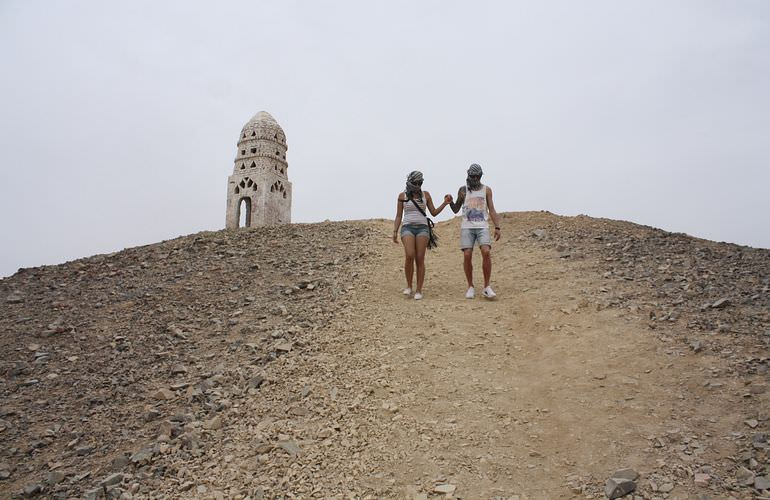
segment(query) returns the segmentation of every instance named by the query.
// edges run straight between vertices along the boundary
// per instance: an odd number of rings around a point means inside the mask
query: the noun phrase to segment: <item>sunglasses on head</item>
[[[475,175],[469,175],[468,177],[472,179],[480,179],[481,175],[473,174]]]

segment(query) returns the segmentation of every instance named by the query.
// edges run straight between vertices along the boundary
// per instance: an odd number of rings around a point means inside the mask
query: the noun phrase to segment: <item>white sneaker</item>
[[[482,293],[485,298],[489,299],[493,299],[496,297],[496,293],[492,290],[491,286],[488,286],[484,288]]]
[[[475,290],[473,287],[469,287],[465,295],[465,298],[468,299],[473,299],[475,296]]]
[[[414,299],[417,300],[421,300],[423,298],[423,294],[419,292],[418,292],[414,294]]]
[[[412,292],[411,288],[405,288],[402,293],[406,296],[410,296]]]

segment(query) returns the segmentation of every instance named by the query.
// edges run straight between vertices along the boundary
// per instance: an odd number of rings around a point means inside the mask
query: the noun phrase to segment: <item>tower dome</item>
[[[265,111],[260,111],[249,120],[243,127],[241,131],[241,137],[238,143],[254,139],[258,139],[271,140],[285,145],[286,141],[285,134],[283,130],[271,114]]]
[[[274,118],[267,111],[261,111],[254,115],[243,127],[238,142],[238,153],[235,160],[234,172],[256,169],[264,170],[271,169],[279,175],[286,176],[288,167],[286,157],[287,145],[284,131]]]
[[[228,180],[228,193],[226,227],[237,228],[241,223],[241,213],[245,211],[244,226],[286,223],[291,221],[291,184],[288,180],[287,144],[284,131],[274,118],[267,111],[260,111],[249,120],[242,128],[237,145],[238,150],[234,162],[233,173]]]

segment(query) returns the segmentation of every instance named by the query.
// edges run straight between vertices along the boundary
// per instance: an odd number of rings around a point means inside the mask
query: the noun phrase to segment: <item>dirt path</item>
[[[344,332],[351,347],[340,360],[369,391],[368,405],[376,411],[364,412],[357,426],[366,445],[354,457],[371,476],[361,484],[379,494],[419,498],[444,484],[462,498],[567,498],[595,494],[612,471],[631,466],[648,478],[676,486],[668,498],[694,491],[687,473],[665,462],[670,442],[684,440],[679,453],[689,460],[720,459],[720,447],[731,447],[722,429],[740,426],[739,415],[729,416],[717,402],[710,401],[701,383],[705,371],[719,368],[720,360],[706,356],[697,357],[659,340],[634,316],[614,310],[597,311],[591,299],[600,284],[585,262],[564,261],[552,252],[537,248],[516,233],[495,246],[493,283],[500,298],[496,301],[466,300],[455,220],[441,225],[442,247],[428,256],[424,301],[403,298],[402,254],[400,246],[382,249],[382,260],[356,294],[349,314],[331,327],[333,331]],[[714,446],[689,446],[690,440],[705,434],[714,438]],[[388,235],[390,224],[382,222],[383,235]],[[480,260],[475,263],[480,285]]]

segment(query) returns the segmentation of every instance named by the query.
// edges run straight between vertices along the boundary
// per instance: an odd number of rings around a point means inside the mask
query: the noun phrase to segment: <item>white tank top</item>
[[[470,191],[466,185],[466,193],[462,208],[462,217],[461,228],[467,229],[474,228],[488,228],[488,214],[486,198],[486,186],[482,184],[478,190]]]
[[[426,216],[422,215],[411,200],[403,201],[403,212],[402,225],[406,225],[410,224],[417,225],[426,225],[428,224]],[[424,193],[423,198],[414,200],[420,207],[425,212],[425,208]]]

